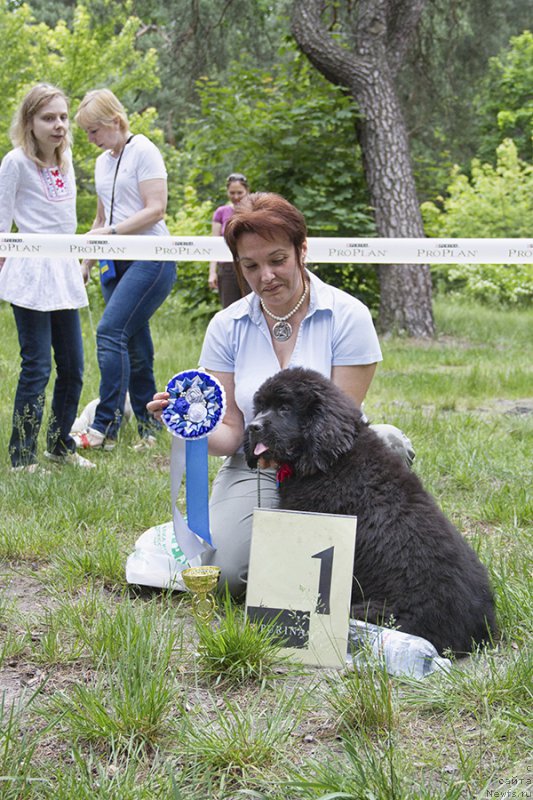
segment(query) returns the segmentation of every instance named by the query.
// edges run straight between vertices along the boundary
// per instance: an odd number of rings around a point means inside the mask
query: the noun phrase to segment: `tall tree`
[[[330,81],[347,89],[359,107],[358,135],[363,157],[363,163],[374,213],[378,236],[390,238],[423,237],[424,233],[411,162],[407,129],[396,89],[397,77],[427,0],[364,0],[328,3],[323,0],[294,0],[292,10],[292,31],[299,46],[318,70]],[[428,265],[379,265],[378,270],[380,285],[380,328],[385,332],[403,332],[411,336],[430,337],[434,334],[430,269]]]

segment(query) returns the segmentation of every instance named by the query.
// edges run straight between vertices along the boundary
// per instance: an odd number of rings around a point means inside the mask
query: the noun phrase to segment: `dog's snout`
[[[249,430],[254,432],[255,434],[263,432],[265,429],[265,422],[268,417],[268,413],[263,412],[259,412],[251,421],[249,425]]]

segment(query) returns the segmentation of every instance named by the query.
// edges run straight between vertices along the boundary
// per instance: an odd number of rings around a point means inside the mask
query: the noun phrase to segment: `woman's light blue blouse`
[[[309,309],[299,328],[289,367],[301,366],[315,370],[330,378],[332,366],[366,365],[381,361],[382,357],[378,339],[369,310],[362,302],[344,292],[323,282],[315,275],[308,273],[311,286]],[[253,417],[253,395],[266,379],[281,369],[274,350],[269,329],[260,307],[258,296],[252,293],[214,315],[207,327],[200,358],[200,366],[208,371],[234,373],[236,403],[243,414],[245,426]]]

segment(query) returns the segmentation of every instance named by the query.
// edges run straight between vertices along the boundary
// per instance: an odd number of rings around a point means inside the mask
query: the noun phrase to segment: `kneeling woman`
[[[238,275],[246,280],[252,290],[250,294],[215,315],[207,328],[199,363],[221,382],[226,392],[227,410],[223,423],[209,436],[209,453],[227,457],[214,482],[210,502],[211,527],[214,551],[205,556],[204,562],[221,566],[221,585],[226,582],[233,596],[243,595],[246,588],[253,510],[257,505],[258,482],[256,473],[247,466],[242,450],[244,428],[253,417],[253,395],[265,379],[283,369],[297,365],[314,369],[329,378],[361,407],[382,354],[369,310],[357,299],[323,282],[305,268],[307,231],[303,215],[283,197],[270,193],[256,193],[243,199],[225,228],[224,237],[233,256]],[[275,469],[266,469],[260,473],[261,507],[278,506]],[[397,430],[394,444],[409,461],[413,456],[410,442]],[[168,402],[168,393],[158,393],[147,408],[158,415]]]

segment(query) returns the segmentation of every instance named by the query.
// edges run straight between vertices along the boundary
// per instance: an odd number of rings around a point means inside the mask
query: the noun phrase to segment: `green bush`
[[[488,72],[477,100],[479,119],[479,147],[478,154],[485,159],[492,159],[497,145],[505,137],[513,138],[522,159],[531,160],[533,153],[533,97],[531,89],[533,82],[533,32],[526,30],[520,35],[511,38],[509,46],[496,57],[490,59]]]
[[[432,266],[432,276],[435,292],[444,294],[455,295],[471,300],[475,300],[492,305],[503,305],[522,307],[530,305],[533,300],[533,265],[503,265],[477,264],[451,265],[447,264]]]
[[[332,85],[319,75],[292,45],[283,42],[279,50],[279,60],[272,69],[262,69],[244,58],[232,64],[223,82],[206,77],[198,82],[198,91],[201,107],[199,115],[187,121],[183,152],[190,158],[188,182],[197,187],[200,199],[209,197],[215,205],[226,201],[222,187],[226,175],[233,170],[245,172],[252,191],[271,191],[280,193],[299,208],[305,216],[310,236],[374,236],[375,232],[355,129],[356,115],[352,102],[340,88]],[[340,264],[327,264],[312,268],[322,279],[358,297],[370,305],[376,306],[379,294],[375,268]],[[185,299],[188,305],[196,294],[187,292]]]
[[[496,238],[530,236],[533,213],[533,167],[519,159],[514,141],[507,139],[496,149],[497,161],[496,166],[473,159],[471,167],[471,177],[462,174],[458,167],[454,168],[446,197],[422,204],[426,232],[433,237]],[[533,298],[533,265],[482,265],[463,264],[459,265],[437,265],[431,268],[435,289],[443,293],[453,293],[484,302],[521,306],[529,304]]]

